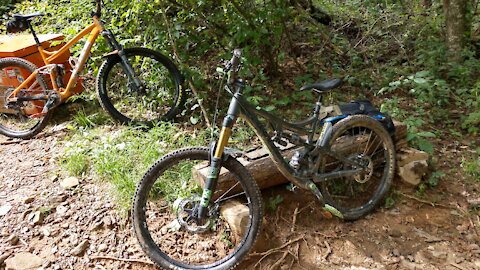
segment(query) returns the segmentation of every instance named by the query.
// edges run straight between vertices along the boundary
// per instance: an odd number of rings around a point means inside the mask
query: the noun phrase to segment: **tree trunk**
[[[466,10],[467,0],[444,0],[444,9],[446,20],[446,43],[448,51],[448,56],[450,61],[458,63],[462,61],[462,51],[464,47],[466,27]]]

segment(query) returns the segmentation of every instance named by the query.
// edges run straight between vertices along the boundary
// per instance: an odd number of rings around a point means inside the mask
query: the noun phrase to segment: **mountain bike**
[[[162,157],[149,169],[138,184],[133,202],[133,229],[144,252],[159,266],[166,269],[232,269],[247,255],[259,232],[262,221],[263,209],[260,191],[252,176],[237,159],[238,152],[226,147],[236,120],[241,116],[253,128],[280,172],[296,186],[312,192],[320,207],[338,217],[353,221],[372,211],[388,191],[394,174],[395,162],[395,149],[390,135],[382,124],[374,117],[363,115],[346,115],[326,116],[321,113],[323,94],[339,86],[343,80],[333,79],[304,86],[299,91],[311,91],[319,96],[313,110],[313,115],[299,122],[288,122],[248,103],[242,94],[246,83],[237,76],[241,65],[241,50],[235,50],[232,58],[225,67],[227,81],[225,88],[232,97],[217,141],[209,147],[188,148],[177,150]],[[226,220],[233,204],[233,215],[246,217],[238,222],[241,230],[236,229]],[[290,159],[282,155],[280,146],[292,143],[298,147]],[[199,181],[194,169],[203,164],[209,168],[205,182]],[[266,126],[273,128],[274,133],[268,133]],[[241,237],[235,236],[240,232]]]
[[[79,80],[79,74],[83,69],[98,36],[103,35],[112,51],[104,56],[106,59],[100,67],[96,80],[96,93],[101,106],[115,119],[124,124],[130,123],[152,127],[157,121],[171,120],[180,110],[185,100],[184,91],[182,87],[183,78],[176,66],[169,58],[156,51],[145,48],[130,48],[124,49],[119,43],[111,31],[106,29],[100,20],[101,14],[101,0],[96,0],[96,11],[91,14],[93,22],[60,48],[59,50],[51,51],[44,49],[37,35],[32,26],[32,19],[43,16],[40,12],[26,15],[17,14],[13,15],[14,20],[7,22],[7,32],[12,33],[20,32],[29,29],[37,45],[38,51],[45,65],[39,68],[32,63],[20,58],[11,57],[0,59],[0,76],[15,79],[9,80],[10,84],[2,97],[5,108],[0,108],[0,134],[11,137],[27,139],[37,134],[44,128],[51,117],[54,108],[76,93],[74,89]],[[70,57],[69,62],[72,67],[72,74],[68,80],[64,79],[65,69],[63,56],[70,48],[89,33],[89,35],[77,60]]]

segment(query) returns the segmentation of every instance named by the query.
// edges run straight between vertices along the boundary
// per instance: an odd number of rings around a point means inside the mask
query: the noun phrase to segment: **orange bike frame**
[[[88,26],[58,50],[51,52],[45,50],[40,43],[38,46],[38,50],[46,66],[51,64],[64,53],[72,47],[76,43],[85,36],[90,33],[90,34],[82,50],[66,87],[67,88],[59,88],[56,83],[57,72],[49,72],[53,89],[59,93],[62,102],[74,94],[71,90],[76,84],[78,80],[78,74],[83,70],[85,63],[89,56],[93,45],[99,35],[104,29],[103,24],[99,21],[98,17],[94,16],[93,19],[94,22]],[[8,99],[16,96],[21,89],[25,88],[33,81],[34,81],[39,73],[39,69],[37,69],[9,95]]]

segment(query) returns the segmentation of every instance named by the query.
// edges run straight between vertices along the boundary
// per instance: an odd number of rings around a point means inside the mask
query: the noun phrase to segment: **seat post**
[[[320,112],[322,105],[322,103],[321,105],[323,95],[319,93],[319,97],[316,103],[315,102],[314,114],[314,118],[315,118],[312,124],[312,131],[309,135],[308,134],[307,143],[312,143],[313,141],[314,135],[315,135],[319,120]]]
[[[37,45],[38,48],[39,46],[40,48],[41,44],[34,30],[32,25],[29,20],[26,20],[26,24],[27,23],[32,34]]]

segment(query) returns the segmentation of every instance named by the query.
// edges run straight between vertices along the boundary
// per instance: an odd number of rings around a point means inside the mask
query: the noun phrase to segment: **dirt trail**
[[[238,269],[453,269],[480,269],[480,219],[477,213],[468,213],[467,197],[479,196],[479,185],[465,180],[460,170],[448,170],[457,167],[460,159],[458,151],[452,151],[447,146],[445,156],[439,159],[438,164],[449,172],[438,188],[428,191],[422,202],[412,197],[414,190],[399,183],[395,184],[394,207],[389,209],[382,208],[358,222],[343,222],[336,219],[324,219],[307,193],[297,190],[291,193],[282,186],[262,192],[265,200],[278,195],[285,199],[276,209],[267,210],[263,235],[259,247]],[[114,202],[108,192],[109,186],[89,178],[79,179],[79,183],[72,188],[65,188],[60,185],[65,178],[57,176],[57,163],[63,152],[62,132],[54,132],[29,141],[0,145],[0,270],[5,268],[4,260],[26,252],[37,255],[40,259],[35,268],[52,269],[155,269],[140,249],[132,232],[129,219],[121,216],[116,212]],[[105,257],[121,258],[125,261],[107,259]],[[436,201],[439,205],[431,206],[430,201]],[[0,138],[0,143],[5,142],[5,138]]]

